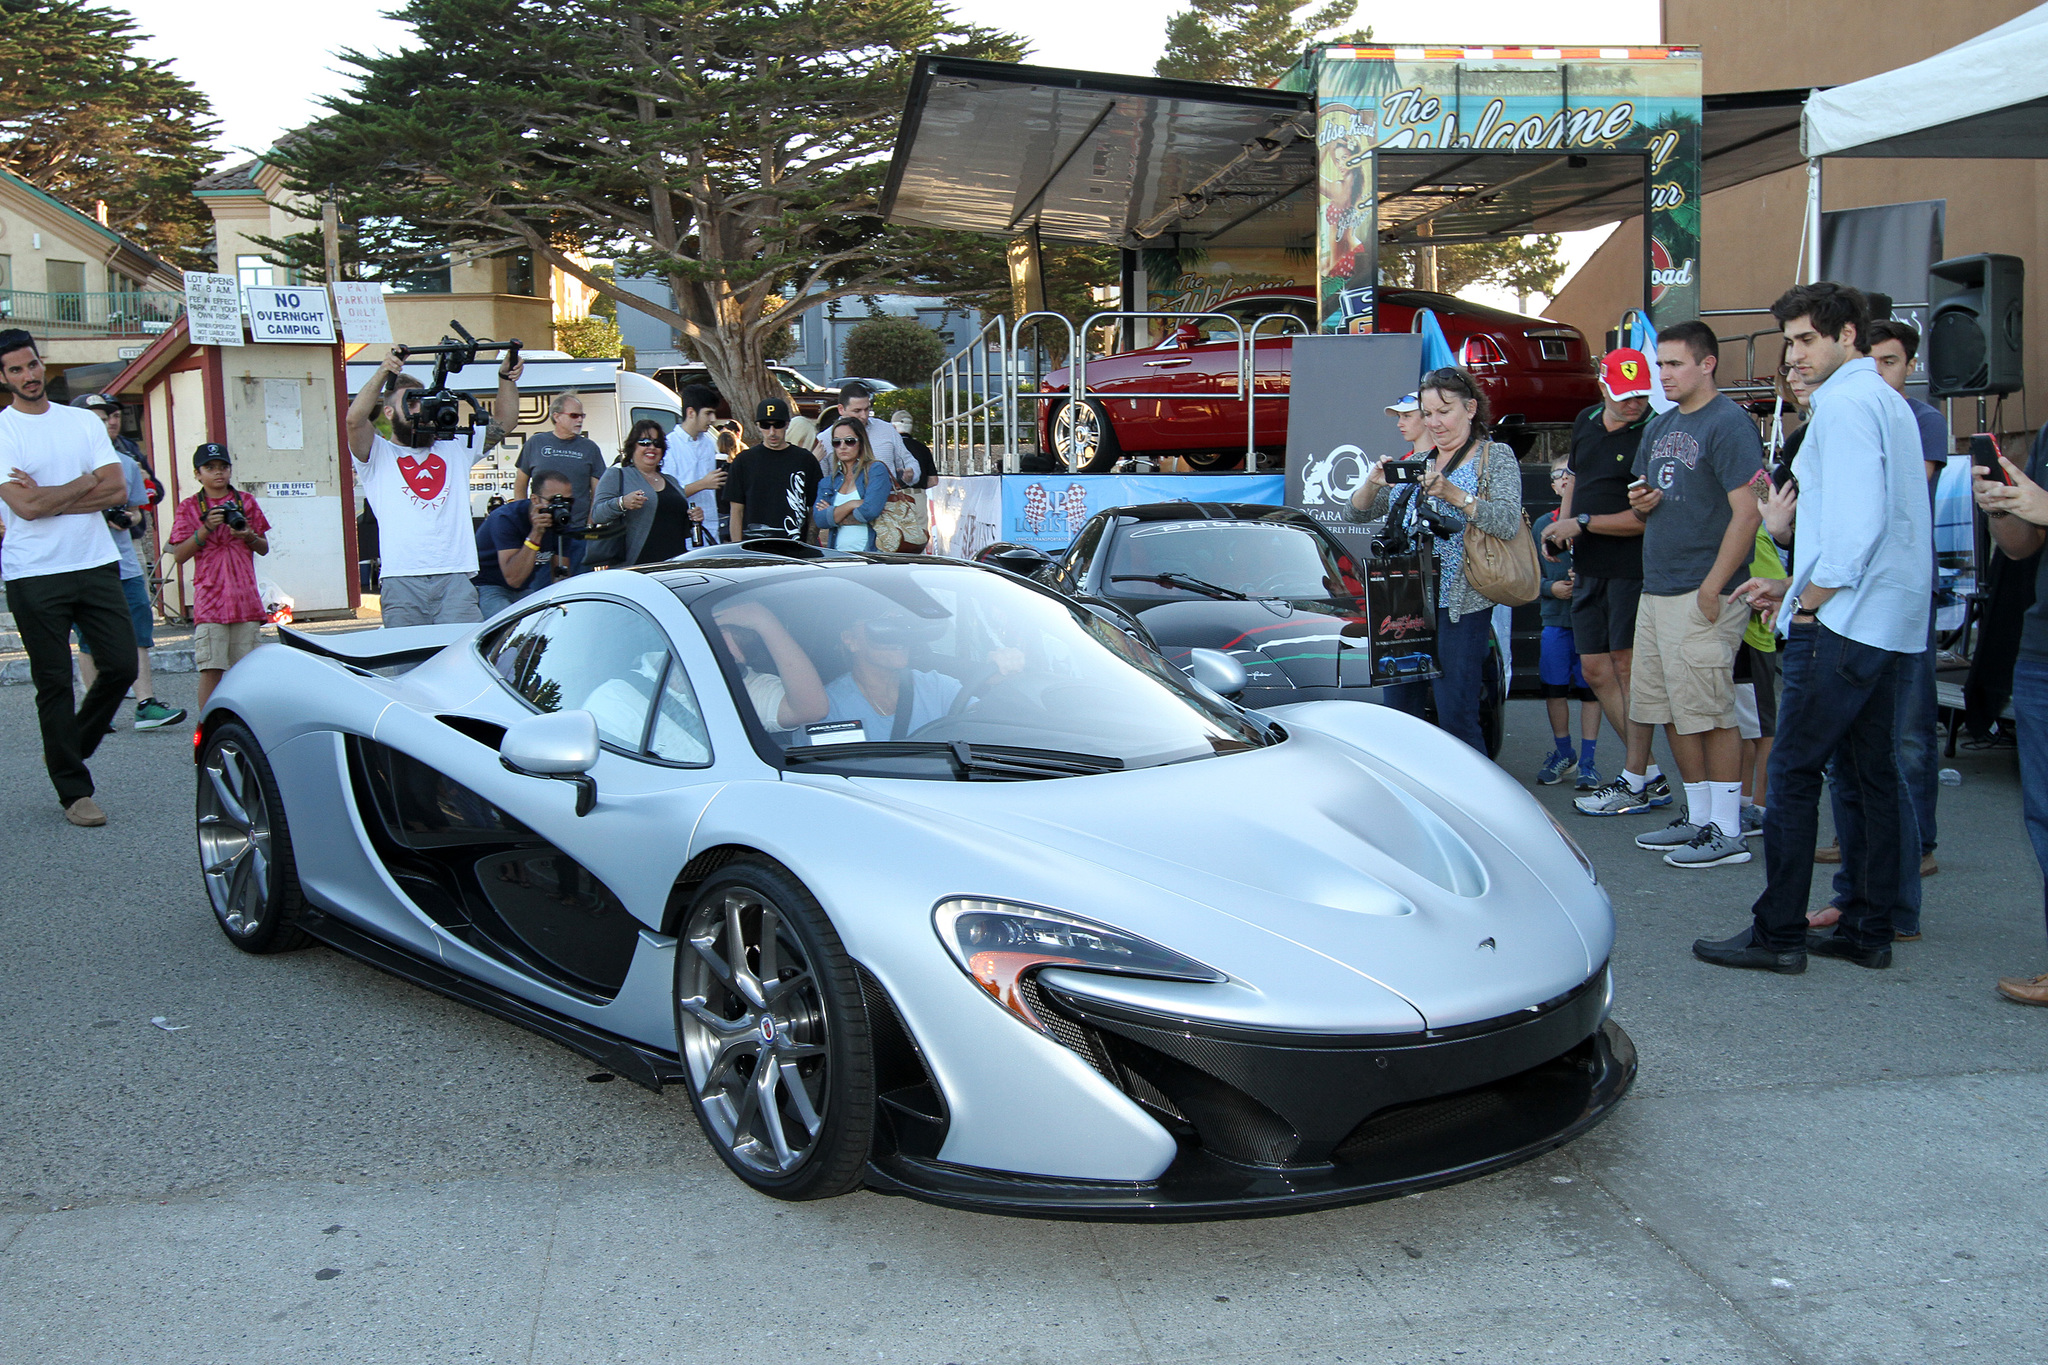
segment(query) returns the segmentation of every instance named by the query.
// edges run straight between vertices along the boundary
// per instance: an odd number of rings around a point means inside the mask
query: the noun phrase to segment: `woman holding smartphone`
[[[1439,564],[1436,608],[1439,675],[1431,684],[1439,727],[1485,753],[1479,718],[1494,603],[1472,588],[1466,576],[1463,535],[1468,523],[1499,539],[1513,539],[1521,525],[1520,466],[1512,448],[1488,438],[1489,401],[1466,370],[1448,366],[1425,375],[1418,393],[1422,431],[1428,443],[1427,464],[1415,482],[1432,515],[1425,518]],[[1364,521],[1386,516],[1392,503],[1387,458],[1379,461],[1351,501],[1351,518]],[[1389,698],[1406,710],[1408,698]]]

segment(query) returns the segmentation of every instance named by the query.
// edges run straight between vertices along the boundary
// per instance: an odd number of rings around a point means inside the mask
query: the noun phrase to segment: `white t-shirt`
[[[373,435],[368,459],[354,461],[355,476],[378,523],[382,578],[456,573],[474,576],[478,568],[474,529],[470,514],[470,470],[486,454],[484,433],[478,429],[465,438],[445,440],[424,451],[401,447],[379,435]]]
[[[668,432],[662,473],[677,484],[679,490],[705,477],[718,466],[718,446],[709,429],[692,438],[678,426]],[[724,539],[718,516],[715,490],[703,489],[689,496],[688,501],[703,510],[705,527],[713,532],[713,539]]]
[[[45,489],[64,485],[107,465],[118,465],[120,458],[108,437],[103,419],[91,410],[54,405],[41,415],[27,415],[11,404],[0,412],[0,480],[19,467]],[[76,571],[118,561],[106,520],[97,509],[24,520],[0,501],[0,518],[4,518],[5,536],[0,541],[0,576],[9,581]]]

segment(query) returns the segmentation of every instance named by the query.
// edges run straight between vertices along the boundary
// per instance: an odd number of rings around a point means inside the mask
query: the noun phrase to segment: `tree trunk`
[[[768,368],[765,343],[774,330],[751,327],[745,300],[720,282],[702,285],[672,276],[671,291],[685,317],[698,325],[699,335],[689,337],[690,345],[709,371],[713,383],[741,427],[746,445],[760,440],[755,415],[761,401],[772,397],[787,400],[791,398]],[[718,316],[703,317],[714,306]]]

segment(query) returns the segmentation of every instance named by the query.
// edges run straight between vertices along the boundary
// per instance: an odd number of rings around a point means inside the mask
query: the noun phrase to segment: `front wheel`
[[[239,722],[229,721],[208,735],[200,757],[197,799],[197,832],[202,875],[218,923],[233,945],[250,953],[265,954],[303,948],[314,941],[291,921],[302,902],[282,801],[270,768],[253,734]]]
[[[1110,471],[1121,454],[1121,448],[1106,411],[1099,402],[1091,399],[1078,403],[1071,401],[1062,404],[1053,415],[1051,438],[1053,450],[1071,471],[1097,473]]]
[[[686,917],[677,956],[675,991],[679,1051],[688,1072],[691,1100],[703,1132],[726,1165],[754,1189],[782,1200],[807,1200],[836,1196],[858,1188],[864,1175],[874,1124],[874,1075],[867,1021],[852,963],[818,902],[785,870],[768,862],[742,861],[721,868],[702,888]]]

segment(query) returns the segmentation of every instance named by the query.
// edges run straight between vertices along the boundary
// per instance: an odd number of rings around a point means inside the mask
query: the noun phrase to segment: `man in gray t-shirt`
[[[1723,595],[1747,577],[1762,513],[1750,482],[1762,474],[1762,446],[1755,423],[1717,389],[1718,344],[1710,328],[1694,320],[1661,331],[1657,363],[1665,392],[1678,406],[1652,419],[1643,432],[1633,468],[1639,482],[1629,492],[1630,509],[1642,520],[1643,592],[1637,616],[1628,718],[1644,725],[1663,725],[1687,792],[1688,812],[1664,830],[1638,836],[1638,846],[1661,852],[1670,866],[1700,868],[1750,861],[1740,824],[1740,738],[1735,726],[1733,662],[1751,613],[1744,604],[1723,602]]]
[[[527,497],[531,482],[542,472],[557,472],[567,479],[575,492],[570,526],[586,527],[596,484],[606,468],[604,455],[595,442],[582,435],[586,413],[580,396],[572,391],[557,395],[550,407],[551,429],[526,437],[516,462],[515,499]],[[580,539],[569,540],[569,573],[579,571],[586,542]]]

